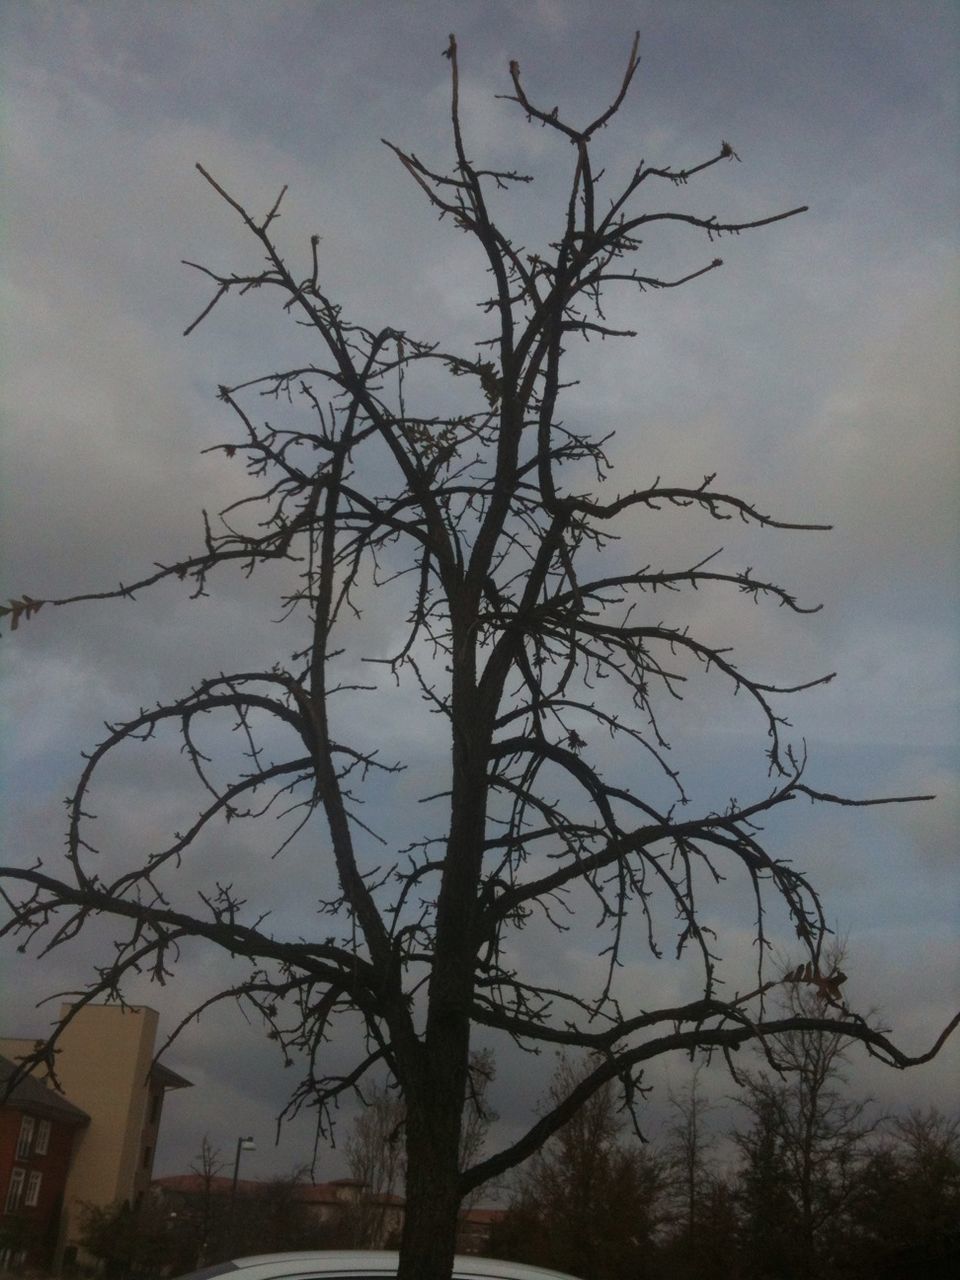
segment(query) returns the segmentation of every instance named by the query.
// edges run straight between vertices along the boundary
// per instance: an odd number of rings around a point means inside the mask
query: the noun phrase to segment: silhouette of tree
[[[800,1027],[773,1037],[764,1047],[776,1071],[747,1074],[741,1100],[750,1117],[750,1127],[735,1136],[744,1160],[742,1201],[752,1260],[758,1275],[777,1273],[806,1280],[828,1274],[837,1242],[843,1237],[845,1216],[856,1193],[867,1140],[878,1124],[869,1099],[851,1099],[845,1086],[844,1063],[849,1040],[839,1031],[815,1034]],[[797,982],[787,985],[787,1013],[813,1016],[830,996]],[[825,971],[842,977],[839,953],[832,952]]]
[[[500,1255],[602,1280],[639,1280],[656,1272],[654,1235],[660,1216],[665,1174],[664,1165],[632,1136],[625,1141],[624,1123],[612,1082],[597,1090],[521,1172],[507,1215],[493,1235],[491,1248]],[[543,1110],[555,1108],[592,1069],[589,1063],[578,1065],[561,1058]]]
[[[106,1206],[87,1204],[82,1206],[80,1240],[85,1251],[99,1260],[104,1275],[108,1277],[152,1277],[165,1267],[172,1255],[176,1257],[176,1246],[171,1224],[159,1205],[147,1198],[137,1208],[125,1201]]]
[[[751,1098],[751,1126],[735,1135],[741,1158],[737,1188],[738,1209],[740,1216],[740,1241],[744,1275],[758,1278],[773,1275],[792,1277],[798,1275],[798,1215],[796,1203],[791,1194],[787,1169],[784,1132],[779,1117],[779,1098],[762,1091]]]
[[[635,38],[622,82],[606,109],[582,126],[532,101],[514,61],[506,100],[570,160],[569,189],[545,243],[528,250],[503,230],[502,204],[529,176],[474,161],[461,118],[457,42],[450,37],[452,168],[432,168],[411,151],[387,144],[444,226],[469,238],[462,260],[464,282],[479,254],[487,275],[475,345],[454,350],[383,323],[368,327],[326,291],[319,234],[296,266],[277,237],[283,193],[259,216],[201,165],[198,171],[251,237],[253,266],[198,266],[213,292],[188,333],[227,298],[272,297],[297,340],[290,365],[218,390],[239,434],[219,447],[224,459],[245,466],[251,490],[206,523],[198,553],[113,588],[53,600],[23,594],[3,608],[13,628],[82,601],[127,601],[157,583],[179,581],[204,598],[232,565],[260,582],[272,569],[283,620],[272,662],[216,670],[187,692],[108,725],[69,799],[66,865],[3,867],[11,918],[3,931],[58,948],[94,921],[116,927],[88,988],[71,995],[74,1009],[100,997],[121,998],[126,975],[147,971],[162,981],[184,943],[206,942],[245,967],[206,1001],[237,1000],[266,1025],[288,1059],[307,1063],[288,1110],[316,1106],[321,1129],[340,1098],[386,1069],[404,1098],[406,1163],[402,1280],[442,1280],[450,1273],[459,1204],[479,1186],[524,1161],[617,1080],[631,1104],[645,1063],[670,1051],[725,1050],[788,1030],[848,1035],[899,1068],[916,1062],[860,1016],[837,1005],[771,1019],[763,1011],[770,921],[791,928],[810,984],[820,984],[824,916],[814,884],[761,840],[760,820],[794,801],[852,804],[807,782],[805,754],[788,739],[781,698],[829,681],[830,675],[779,686],[738,666],[721,640],[663,616],[659,597],[704,591],[804,612],[808,607],[771,579],[708,554],[659,568],[614,540],[663,508],[769,530],[818,527],[776,517],[706,477],[610,484],[609,434],[593,435],[568,395],[590,352],[571,367],[572,346],[635,336],[604,308],[617,293],[629,304],[700,280],[723,265],[712,249],[669,278],[638,262],[643,238],[666,226],[713,242],[784,222],[800,207],[739,221],[688,211],[687,186],[738,156],[726,141],[704,160],[678,168],[632,161],[617,187],[601,171],[594,144],[621,107],[640,61]],[[591,1071],[505,1148],[459,1169],[472,1030],[522,1044],[594,1053]],[[669,711],[698,673],[718,681],[756,711],[762,750],[737,799],[720,808],[688,786],[668,747]],[[97,784],[127,752],[177,743],[202,799],[166,838],[145,826],[142,849],[108,846],[94,835]],[[320,913],[308,934],[301,917],[287,930],[239,861],[199,886],[205,852],[221,843],[225,825],[261,821],[264,858],[290,848],[305,852],[298,898]],[[757,989],[742,994],[718,985],[720,950],[702,897],[719,881],[740,885],[757,943]],[[379,748],[377,724],[409,734],[411,760],[440,737],[416,837],[393,815],[384,836],[361,807],[364,798],[399,805],[398,761]],[[655,956],[676,922],[676,953],[694,958],[701,976],[692,997],[665,1008],[655,989],[623,987],[621,965],[644,936]],[[522,930],[544,922],[583,929],[602,966],[594,986],[525,966]],[[339,1022],[338,1043],[360,1022],[362,1046],[352,1067],[334,1068],[325,1046]],[[54,1070],[55,1034],[32,1060]],[[232,655],[244,642],[240,627],[223,641]],[[677,192],[678,209],[660,204],[661,191]]]
[[[347,1235],[350,1243],[356,1247],[367,1248],[382,1247],[386,1238],[386,1197],[397,1194],[401,1189],[404,1170],[404,1106],[401,1096],[382,1087],[376,1087],[366,1095],[364,1108],[356,1117],[346,1143],[345,1152],[351,1177],[361,1184],[358,1202],[348,1212]]]
[[[215,1147],[206,1133],[202,1138],[200,1150],[190,1168],[200,1178],[200,1190],[197,1197],[197,1202],[178,1236],[189,1236],[189,1245],[182,1239],[183,1246],[192,1255],[187,1265],[199,1267],[215,1256],[221,1257],[226,1235],[225,1229],[228,1206],[217,1192],[217,1180],[227,1166],[219,1149]]]
[[[837,1271],[844,1278],[874,1277],[878,1280],[906,1280],[922,1276],[926,1280],[944,1280],[955,1275],[960,1267],[960,1118],[949,1118],[933,1110],[911,1112],[907,1117],[893,1122],[888,1136],[870,1155],[859,1175]]]
[[[707,1117],[714,1107],[704,1094],[697,1065],[685,1090],[669,1093],[673,1118],[667,1126],[661,1146],[667,1172],[667,1197],[670,1207],[671,1228],[661,1247],[661,1274],[680,1280],[702,1274],[704,1258],[711,1258],[711,1274],[720,1280],[728,1274],[726,1268],[736,1261],[737,1219],[730,1190],[708,1157],[717,1137],[707,1125]]]
[[[694,1235],[699,1216],[700,1202],[708,1184],[707,1153],[713,1144],[713,1136],[706,1127],[706,1117],[712,1107],[703,1095],[699,1080],[699,1067],[694,1070],[688,1089],[682,1094],[670,1093],[670,1103],[675,1117],[667,1132],[667,1151],[672,1173],[672,1180],[681,1208],[681,1217],[683,1225],[690,1236]]]

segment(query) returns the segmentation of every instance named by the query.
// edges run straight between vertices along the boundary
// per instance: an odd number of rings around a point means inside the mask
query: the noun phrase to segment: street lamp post
[[[235,1159],[230,1196],[231,1214],[235,1203],[241,1155],[242,1151],[256,1151],[255,1143],[252,1136],[241,1137],[237,1139]]]

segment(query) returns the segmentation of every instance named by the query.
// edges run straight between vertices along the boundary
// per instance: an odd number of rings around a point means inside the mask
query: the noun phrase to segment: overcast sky
[[[1,596],[49,596],[116,584],[198,546],[201,507],[220,507],[237,478],[201,449],[232,431],[215,389],[284,364],[283,329],[258,309],[221,308],[187,340],[180,335],[209,297],[183,258],[237,270],[254,260],[239,228],[193,168],[199,160],[257,212],[289,183],[281,239],[292,254],[320,233],[323,280],[357,320],[469,346],[485,281],[454,230],[440,224],[379,139],[387,137],[440,167],[449,164],[447,33],[459,37],[467,149],[473,158],[535,174],[498,211],[530,247],[554,228],[571,152],[494,96],[509,91],[508,59],[518,58],[531,96],[577,123],[596,115],[619,86],[633,31],[640,29],[642,64],[624,111],[600,141],[607,169],[627,177],[638,162],[689,167],[730,141],[743,163],[717,167],[682,192],[657,191],[704,215],[749,219],[809,203],[802,218],[721,244],[725,268],[677,292],[631,297],[622,307],[639,338],[591,352],[566,409],[599,434],[616,429],[617,488],[656,478],[697,485],[705,474],[782,516],[834,523],[832,534],[723,536],[727,551],[825,608],[802,619],[743,609],[741,601],[697,598],[691,619],[737,647],[759,672],[791,682],[836,669],[839,679],[790,708],[810,751],[812,785],[859,795],[937,792],[931,804],[863,813],[813,810],[782,826],[780,847],[814,875],[848,948],[851,998],[879,1014],[908,1051],[923,1051],[960,1001],[958,836],[958,498],[957,82],[959,9],[952,3],[659,0],[480,2],[169,0],[46,4],[16,0],[3,6],[3,471]],[[273,600],[227,580],[209,601],[193,602],[171,587],[131,603],[44,613],[4,643],[4,860],[60,859],[64,797],[103,725],[252,655],[270,663],[293,648],[271,622]],[[157,1172],[183,1172],[206,1134],[226,1152],[240,1133],[255,1132],[261,1149],[243,1165],[250,1176],[288,1169],[311,1158],[310,1122],[296,1123],[273,1149],[272,1122],[290,1082],[261,1033],[225,1010],[185,1034],[167,1058],[195,1087],[170,1101]],[[115,839],[170,823],[184,799],[177,770],[162,757],[112,774],[102,817]],[[94,947],[42,961],[4,951],[4,1032],[32,1035],[50,1019],[35,1001],[77,983]],[[953,1103],[960,1053],[957,1046],[905,1078],[855,1062],[857,1084],[891,1107]],[[679,727],[695,733],[707,791],[723,792],[741,755],[740,726],[707,691]],[[252,838],[228,850],[284,920],[311,898],[295,865],[261,864]],[[132,989],[170,1028],[219,966],[197,950],[167,989]],[[669,523],[631,529],[640,565],[678,547],[714,551],[717,530]],[[502,1067],[497,1096],[504,1137],[516,1132],[548,1069]],[[703,239],[651,236],[642,267],[658,274],[714,256]],[[531,941],[547,972],[590,970],[589,948],[545,932]],[[374,725],[386,748],[401,753],[406,725],[393,720]],[[318,1177],[343,1172],[340,1152],[321,1155]],[[657,977],[668,1000],[676,980],[667,967]]]

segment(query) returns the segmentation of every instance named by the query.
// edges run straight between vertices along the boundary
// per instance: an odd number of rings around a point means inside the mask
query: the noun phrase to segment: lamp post
[[[235,1161],[234,1165],[230,1197],[231,1215],[234,1207],[236,1196],[241,1155],[242,1151],[256,1151],[255,1143],[252,1136],[242,1137],[237,1138]]]

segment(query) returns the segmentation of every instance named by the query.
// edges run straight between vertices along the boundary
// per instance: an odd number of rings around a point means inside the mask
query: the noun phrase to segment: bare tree
[[[841,1222],[858,1188],[859,1169],[866,1154],[866,1140],[880,1121],[869,1099],[850,1098],[845,1089],[845,1051],[852,1042],[841,1031],[813,1032],[800,1027],[775,1035],[766,1045],[768,1059],[776,1071],[747,1074],[741,1100],[751,1119],[751,1126],[736,1137],[745,1160],[746,1212],[777,1223],[778,1250],[792,1252],[796,1275],[806,1280],[827,1273],[831,1249],[842,1231]],[[812,1017],[826,1001],[836,1000],[844,979],[839,951],[830,951],[829,982],[812,990],[790,975],[785,1001],[789,1014]],[[771,1265],[784,1266],[782,1258],[761,1260],[760,1275]]]
[[[520,1172],[508,1213],[494,1235],[493,1246],[500,1255],[552,1267],[600,1280],[635,1280],[654,1273],[654,1234],[659,1223],[665,1167],[627,1128],[612,1080],[598,1090]],[[542,1110],[549,1114],[594,1067],[589,1061],[578,1063],[561,1057]]]
[[[713,1143],[713,1136],[706,1127],[706,1116],[714,1107],[704,1096],[699,1079],[700,1069],[699,1064],[694,1070],[687,1089],[681,1094],[670,1092],[670,1102],[675,1118],[667,1128],[666,1146],[674,1176],[674,1182],[682,1208],[682,1218],[687,1234],[692,1237],[698,1220],[699,1204],[708,1182],[707,1153]]]
[[[500,1118],[489,1099],[491,1087],[496,1076],[495,1054],[489,1049],[471,1051],[468,1072],[468,1090],[465,1102],[460,1139],[459,1164],[460,1171],[466,1171],[478,1162],[484,1150],[490,1126]],[[464,1198],[464,1208],[472,1207],[480,1196],[481,1184],[477,1184],[473,1192]]]
[[[789,1174],[784,1152],[784,1133],[780,1118],[780,1100],[774,1091],[750,1094],[750,1123],[734,1136],[741,1155],[736,1197],[740,1213],[740,1247],[745,1275],[749,1278],[776,1275],[795,1277],[797,1272],[798,1246],[798,1219],[796,1203],[789,1186]]]
[[[670,1092],[669,1100],[674,1117],[666,1129],[664,1147],[671,1174],[670,1182],[676,1211],[677,1227],[674,1232],[675,1254],[691,1254],[698,1268],[704,1252],[700,1229],[701,1219],[711,1201],[716,1178],[709,1166],[708,1154],[716,1139],[707,1126],[707,1117],[714,1107],[704,1095],[700,1081],[700,1064],[694,1068],[686,1089],[681,1093]]]
[[[349,1235],[355,1244],[364,1247],[382,1246],[389,1236],[388,1225],[392,1215],[391,1197],[402,1191],[406,1168],[404,1142],[406,1114],[403,1099],[396,1091],[374,1086],[363,1098],[364,1105],[355,1118],[346,1143],[346,1155],[352,1178],[362,1184],[357,1204],[351,1209]],[[498,1117],[488,1101],[489,1088],[496,1074],[495,1060],[491,1050],[472,1050],[470,1056],[467,1097],[464,1102],[458,1165],[461,1171],[470,1168],[481,1154],[490,1124]],[[478,1186],[472,1194],[464,1198],[462,1209],[471,1208],[481,1193]]]
[[[228,1165],[222,1157],[220,1150],[214,1146],[208,1134],[204,1134],[199,1152],[191,1168],[200,1178],[200,1188],[198,1210],[194,1218],[197,1238],[193,1262],[200,1267],[208,1258],[212,1248],[216,1247],[224,1222],[222,1198],[216,1191],[218,1177]]]
[[[799,207],[742,221],[664,208],[658,197],[739,159],[726,141],[696,164],[632,166],[616,188],[598,171],[595,138],[615,117],[639,65],[636,39],[614,100],[591,122],[577,126],[531,99],[514,62],[507,99],[529,124],[557,140],[570,164],[569,192],[546,243],[528,251],[503,230],[500,206],[528,176],[475,162],[461,126],[457,41],[449,40],[454,160],[447,172],[387,143],[447,228],[466,235],[489,273],[476,346],[463,351],[354,319],[324,289],[319,235],[298,267],[276,238],[281,196],[259,217],[202,166],[199,173],[248,231],[257,259],[245,269],[199,266],[213,294],[187,333],[226,298],[268,295],[314,349],[291,366],[218,391],[240,434],[221,446],[223,456],[246,465],[251,491],[206,525],[199,553],[109,590],[11,600],[5,611],[13,625],[72,603],[128,599],[159,582],[180,580],[202,597],[227,567],[276,572],[288,640],[269,666],[216,672],[186,693],[113,724],[88,756],[69,806],[67,867],[5,867],[11,933],[59,947],[94,919],[117,926],[101,966],[74,1004],[121,994],[125,975],[147,969],[162,979],[185,939],[204,941],[250,967],[214,999],[238,999],[264,1020],[289,1058],[304,1055],[307,1069],[290,1105],[325,1108],[384,1068],[404,1096],[407,1175],[401,1277],[434,1280],[449,1276],[459,1203],[479,1185],[523,1161],[615,1079],[632,1101],[644,1063],[669,1051],[728,1050],[779,1031],[845,1033],[899,1068],[915,1060],[845,1007],[767,1018],[763,1006],[769,919],[789,920],[811,982],[820,981],[824,917],[814,885],[761,841],[758,820],[795,801],[852,804],[807,782],[804,756],[787,740],[780,696],[827,682],[831,676],[778,686],[739,668],[718,640],[663,618],[653,593],[715,590],[801,612],[807,608],[776,582],[708,556],[657,568],[610,545],[632,517],[672,508],[771,529],[806,529],[717,486],[714,476],[599,492],[611,468],[603,439],[561,419],[572,343],[633,336],[603,309],[612,294],[634,299],[699,280],[723,264],[708,252],[671,279],[629,264],[643,237],[665,225],[713,241],[781,223],[803,212]],[[594,1068],[520,1137],[462,1172],[458,1167],[472,1028],[486,1036],[595,1053]],[[754,708],[766,761],[726,807],[696,800],[671,757],[662,716],[701,670]],[[185,825],[142,851],[95,852],[93,789],[116,755],[177,736],[203,799]],[[270,920],[268,903],[245,899],[242,866],[200,888],[177,874],[225,820],[244,824],[285,811],[283,841],[264,836],[264,857],[293,842],[308,849],[321,921],[311,937]],[[399,732],[419,704],[443,740],[422,835],[406,847],[374,833],[359,807],[403,763],[379,756],[360,707],[369,687],[380,715],[397,685]],[[605,972],[594,989],[573,988],[523,969],[518,934],[533,920],[592,927]],[[756,927],[757,989],[741,994],[718,986],[719,948],[701,906],[703,887],[738,878]],[[618,969],[640,935],[658,955],[662,930],[678,920],[676,948],[700,966],[699,995],[663,1008],[655,990],[622,990]],[[324,1044],[339,1018],[363,1024],[363,1046],[349,1071],[331,1068]],[[407,632],[386,652],[381,617],[366,607],[378,589]],[[54,1067],[51,1041],[33,1059]],[[263,398],[281,419],[262,421]]]
[[[349,1234],[353,1244],[359,1247],[380,1247],[384,1244],[387,1198],[399,1192],[404,1172],[404,1106],[402,1096],[378,1086],[365,1097],[365,1106],[357,1115],[346,1144],[346,1155],[351,1176],[361,1184],[358,1201],[349,1212]]]
[[[861,1173],[842,1242],[840,1274],[853,1280],[862,1277],[920,1276],[934,1278],[952,1276],[960,1267],[960,1116],[949,1117],[934,1111],[914,1111],[894,1122],[882,1143],[872,1151]]]

